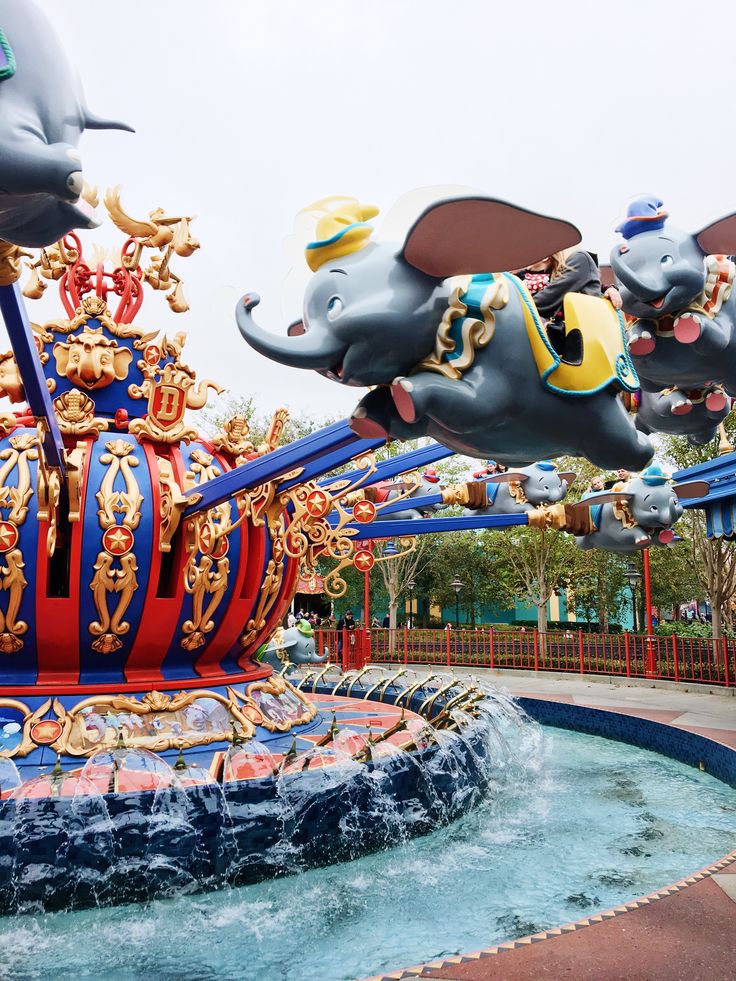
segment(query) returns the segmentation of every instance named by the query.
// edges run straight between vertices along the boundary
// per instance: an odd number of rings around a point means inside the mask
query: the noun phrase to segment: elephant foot
[[[359,405],[354,411],[349,419],[349,424],[352,431],[362,438],[366,439],[383,438],[388,438],[389,434],[379,422],[369,416],[365,408]]]
[[[629,340],[628,345],[629,352],[633,355],[639,357],[647,356],[654,351],[656,343],[655,339],[649,331],[644,331]]]
[[[702,331],[701,322],[698,316],[690,314],[686,314],[675,319],[673,332],[676,340],[683,344],[692,344],[700,338]]]
[[[688,399],[682,399],[682,400],[672,405],[670,410],[671,414],[679,416],[689,414],[693,408],[693,403]]]
[[[407,378],[396,378],[391,387],[391,393],[394,403],[399,414],[404,421],[410,423],[415,422],[418,416],[413,399],[413,383]]]
[[[675,537],[675,532],[671,529],[666,529],[659,532],[657,536],[657,540],[660,544],[665,545],[669,544],[673,541]]]
[[[727,400],[725,394],[719,391],[713,391],[708,394],[705,399],[705,406],[708,411],[718,413],[724,410],[727,405]]]

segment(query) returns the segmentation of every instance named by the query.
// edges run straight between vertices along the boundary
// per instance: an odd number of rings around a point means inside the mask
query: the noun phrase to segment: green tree
[[[572,593],[576,607],[582,611],[588,624],[595,620],[599,623],[602,632],[608,632],[612,621],[616,623],[628,601],[626,573],[627,557],[600,549],[578,550],[575,557]]]
[[[425,578],[421,584],[422,589],[442,608],[455,606],[456,594],[451,582],[457,577],[463,584],[457,595],[465,620],[474,627],[482,604],[502,601],[505,594],[499,582],[498,563],[494,553],[488,546],[488,536],[483,532],[463,531],[434,536]]]
[[[672,547],[650,549],[650,560],[652,603],[661,611],[673,610],[673,618],[677,619],[677,612],[681,604],[694,600],[700,601],[707,597],[700,575],[694,575],[695,570],[694,555],[696,550],[689,534],[690,517],[686,517],[678,526],[678,532],[684,539]]]
[[[566,589],[573,584],[578,554],[574,540],[571,536],[552,529],[514,526],[499,533],[489,533],[492,540],[489,546],[499,562],[499,581],[510,603],[518,595],[537,608],[537,629],[542,635],[547,631],[547,604],[554,592]]]

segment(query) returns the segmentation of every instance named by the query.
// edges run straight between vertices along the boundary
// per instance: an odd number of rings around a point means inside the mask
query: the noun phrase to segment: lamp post
[[[459,629],[459,593],[465,584],[461,581],[456,574],[450,585],[454,588],[456,598],[455,602],[456,610],[456,624],[455,622],[456,629]]]
[[[414,629],[414,589],[416,585],[416,582],[412,576],[407,580],[406,584],[409,594],[409,626]]]
[[[632,593],[633,623],[634,633],[638,633],[638,625],[636,599],[636,587],[641,577],[641,573],[638,572],[633,562],[628,562],[627,566],[626,575]]]

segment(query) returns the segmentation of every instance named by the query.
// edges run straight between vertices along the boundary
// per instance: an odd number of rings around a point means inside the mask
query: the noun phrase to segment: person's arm
[[[561,306],[565,295],[570,292],[584,292],[586,287],[590,287],[591,281],[600,280],[592,258],[586,253],[581,251],[573,254],[566,260],[567,270],[534,295],[534,302],[540,314],[546,318],[552,317]]]

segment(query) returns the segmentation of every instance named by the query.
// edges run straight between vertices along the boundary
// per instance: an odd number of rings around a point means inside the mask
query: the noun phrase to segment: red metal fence
[[[536,629],[522,630],[467,629],[451,630],[398,628],[394,630],[381,628],[368,631],[360,628],[353,631],[317,630],[318,651],[329,649],[331,661],[340,662],[345,670],[359,668],[371,661],[384,663],[521,669],[664,679],[679,682],[695,682],[729,687],[735,679],[736,642],[732,639],[685,638],[674,635],[595,634],[569,630],[539,634]]]

